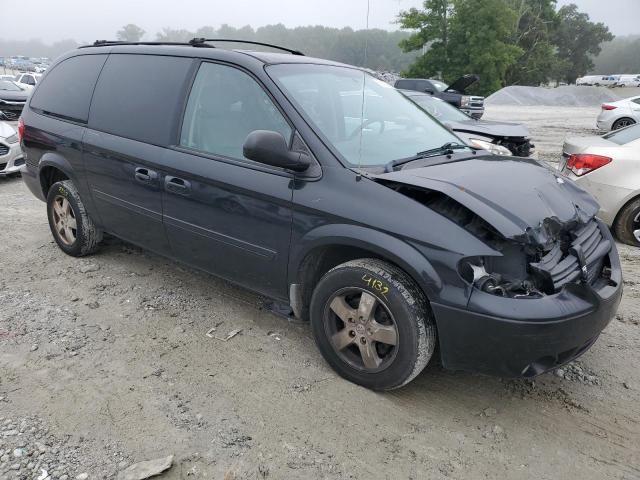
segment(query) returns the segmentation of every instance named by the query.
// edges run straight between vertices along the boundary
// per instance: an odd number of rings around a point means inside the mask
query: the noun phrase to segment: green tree
[[[507,84],[532,85],[538,85],[546,83],[551,79],[557,67],[557,60],[552,37],[559,24],[559,20],[556,11],[556,0],[511,0],[511,7],[516,13],[516,21],[513,26],[513,43],[524,51],[515,64],[508,68],[506,78]]]
[[[172,29],[168,27],[164,27],[161,32],[156,33],[156,37],[157,41],[166,42],[187,42],[197,36],[195,33],[185,29]]]
[[[640,36],[629,36],[625,37],[616,37],[613,41],[604,43],[601,52],[594,60],[595,66],[590,70],[586,73],[601,74],[635,74],[640,73]]]
[[[524,51],[513,42],[513,29],[517,22],[517,15],[511,4],[511,0],[426,0],[422,11],[414,9],[401,13],[399,18],[401,27],[416,30],[409,38],[400,44],[404,51],[412,51],[422,49],[424,53],[403,73],[409,76],[431,77],[441,75],[445,81],[451,82],[460,76],[469,73],[477,73],[480,77],[480,85],[476,88],[479,93],[488,94],[506,85],[507,81],[507,70],[514,65]]]
[[[138,26],[134,24],[127,24],[117,31],[116,36],[118,40],[132,42],[137,42],[141,40],[145,33],[143,29]]]
[[[554,42],[557,47],[557,54],[559,62],[558,78],[564,80],[568,83],[574,83],[577,78],[586,74],[594,68],[593,57],[598,55],[601,51],[603,42],[611,41],[614,37],[603,23],[594,23],[590,21],[588,15],[578,11],[578,7],[573,3],[560,8],[558,12],[559,26],[554,33]]]
[[[442,72],[448,72],[450,68],[449,61],[450,46],[449,41],[449,31],[451,26],[455,0],[425,0],[423,4],[423,10],[412,8],[406,11],[401,11],[398,17],[398,22],[403,29],[414,31],[409,37],[400,41],[400,46],[404,52],[410,52],[421,51],[422,53],[416,60],[404,73],[408,76],[438,76]]]

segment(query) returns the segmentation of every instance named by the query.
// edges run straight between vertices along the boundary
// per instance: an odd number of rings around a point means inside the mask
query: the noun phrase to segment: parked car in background
[[[469,95],[466,90],[480,79],[477,75],[465,75],[450,85],[438,80],[428,79],[398,79],[393,86],[398,89],[415,91],[432,95],[449,103],[471,117],[479,119],[484,115],[484,97],[480,96]]]
[[[28,98],[30,92],[27,90],[22,88],[13,81],[5,80],[0,80],[0,120],[17,121]]]
[[[18,134],[14,128],[6,122],[0,121],[0,176],[16,175],[20,173],[20,169],[24,162],[22,151],[20,146]]]
[[[613,228],[619,240],[630,245],[640,246],[640,123],[601,136],[577,137],[567,139],[563,148],[563,158],[559,166],[562,172],[596,197],[600,205],[599,217],[608,225]]]
[[[618,87],[640,87],[640,75],[621,75],[619,81],[613,86]]]
[[[35,73],[22,73],[15,76],[15,81],[20,84],[29,86],[31,87],[35,87],[39,81],[43,74]]]
[[[597,119],[596,124],[598,129],[606,131],[614,130],[626,127],[634,124],[640,122],[640,96],[636,96],[614,102],[610,102],[602,104],[600,113]]]
[[[402,93],[441,122],[474,147],[486,150],[497,155],[511,155],[525,157],[531,156],[534,152],[534,146],[531,142],[529,130],[523,124],[482,120],[472,118],[441,99],[437,98],[425,93],[404,90]]]

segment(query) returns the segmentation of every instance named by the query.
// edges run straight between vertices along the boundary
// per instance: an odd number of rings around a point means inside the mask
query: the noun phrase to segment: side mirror
[[[311,159],[303,153],[290,151],[287,145],[285,138],[279,132],[264,130],[255,130],[248,135],[243,145],[243,153],[246,158],[254,161],[269,165],[283,168],[297,172],[302,172],[307,170],[311,164]]]

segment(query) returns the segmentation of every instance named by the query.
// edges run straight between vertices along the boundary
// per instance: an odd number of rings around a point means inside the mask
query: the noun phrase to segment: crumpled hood
[[[468,133],[477,133],[492,137],[530,137],[527,127],[522,124],[506,122],[478,120],[469,119],[464,121],[446,121],[445,124],[449,126],[455,131],[462,131]]]
[[[419,168],[408,168],[396,172],[381,174],[375,177],[377,181],[408,185],[442,193],[466,207],[490,224],[503,236],[523,243],[547,246],[557,238],[557,232],[578,223],[585,223],[597,214],[599,207],[594,198],[570,180],[551,169],[543,166],[534,160],[526,158],[484,156]]]

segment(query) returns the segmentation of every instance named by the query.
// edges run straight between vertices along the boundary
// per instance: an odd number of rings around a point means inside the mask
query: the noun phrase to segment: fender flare
[[[315,250],[322,247],[335,246],[355,247],[367,250],[393,263],[406,272],[418,285],[429,299],[436,298],[443,287],[443,282],[427,258],[413,246],[398,238],[383,232],[357,225],[347,224],[330,224],[321,226],[309,231],[291,247],[288,268],[289,285],[300,283],[299,273],[301,264],[308,255]]]
[[[51,152],[43,154],[43,155],[39,163],[38,172],[38,178],[42,189],[42,180],[43,182],[42,173],[46,167],[53,167],[63,172],[74,184],[78,185],[77,177],[75,174],[73,169],[67,160],[62,156],[56,153]],[[46,194],[43,188],[43,194],[46,198]]]

